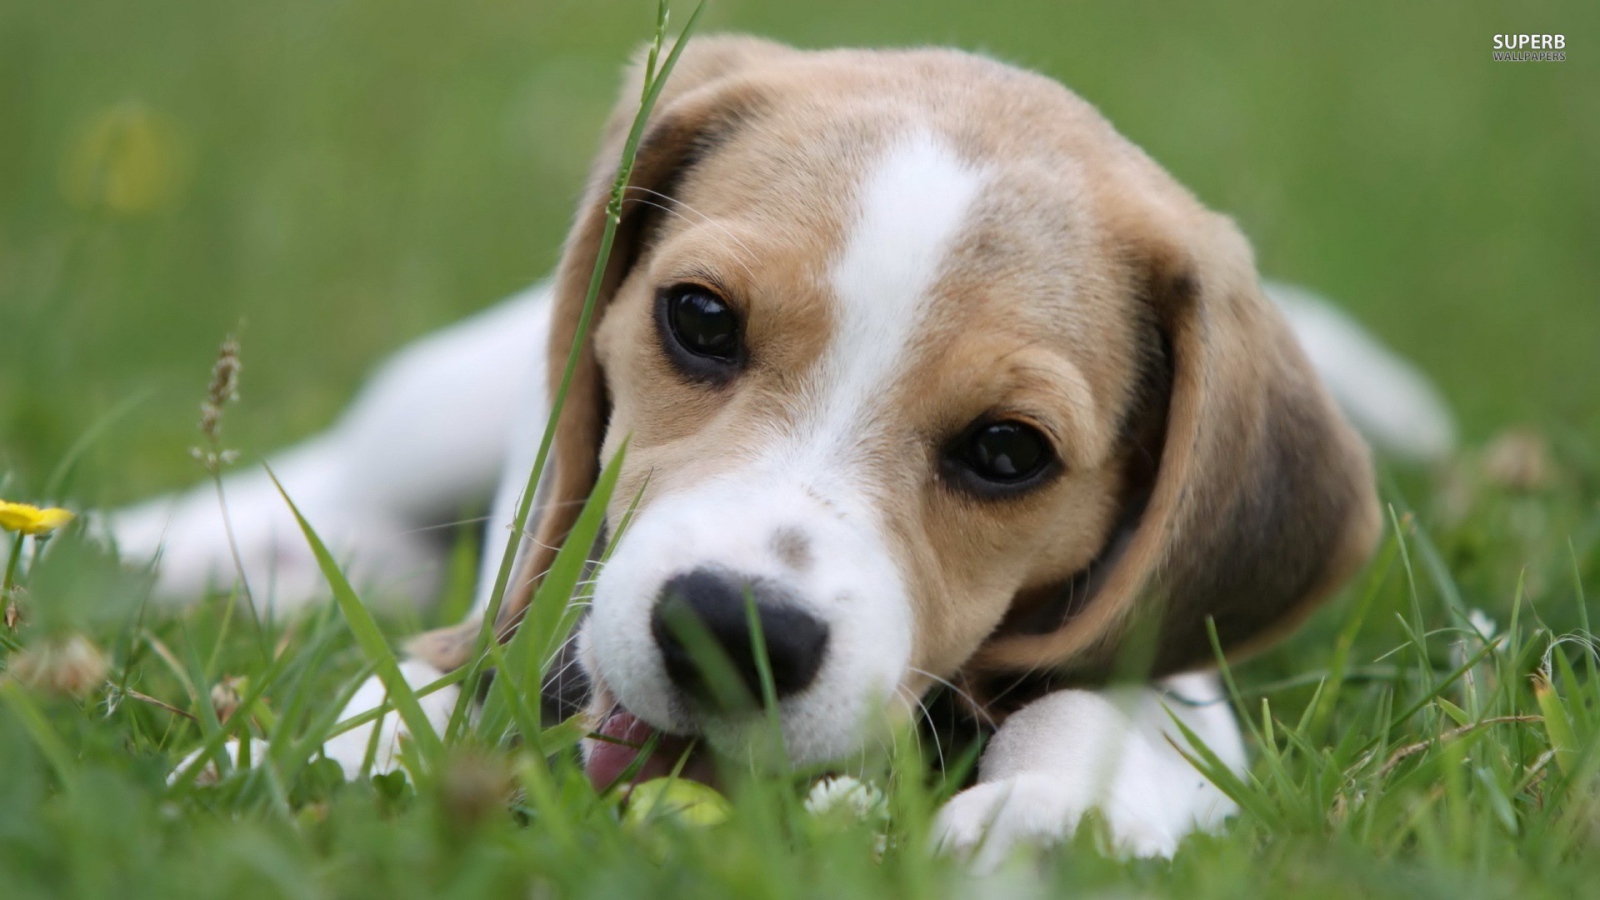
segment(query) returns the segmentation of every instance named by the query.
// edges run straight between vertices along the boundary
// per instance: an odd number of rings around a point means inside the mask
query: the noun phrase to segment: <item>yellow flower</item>
[[[75,518],[75,514],[67,510],[59,508],[40,508],[31,504],[15,503],[0,500],[0,529],[35,536],[48,534],[68,524]]]

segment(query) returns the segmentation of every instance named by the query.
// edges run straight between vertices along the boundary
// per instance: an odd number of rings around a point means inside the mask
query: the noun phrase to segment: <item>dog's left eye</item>
[[[1034,427],[1017,421],[989,421],[974,425],[946,451],[947,467],[953,468],[965,486],[980,493],[991,494],[1026,489],[1038,483],[1054,468],[1055,456],[1047,439]]]
[[[722,380],[739,364],[742,350],[739,318],[727,303],[708,289],[698,285],[682,284],[662,290],[658,298],[658,323],[664,332],[663,341],[677,364],[688,374],[704,380]]]

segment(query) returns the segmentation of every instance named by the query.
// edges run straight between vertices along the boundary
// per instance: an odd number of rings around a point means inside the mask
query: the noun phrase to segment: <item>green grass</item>
[[[113,566],[72,530],[28,576],[27,620],[20,635],[0,635],[0,666],[17,673],[18,661],[69,634],[84,634],[107,654],[111,668],[78,698],[11,680],[0,688],[0,874],[8,896],[484,896],[546,891],[559,896],[957,896],[968,890],[958,867],[921,851],[941,783],[904,738],[899,755],[876,768],[892,799],[888,851],[876,861],[874,828],[808,816],[800,807],[803,784],[776,777],[736,781],[731,818],[716,826],[687,825],[670,816],[623,817],[614,797],[597,797],[574,764],[571,727],[547,727],[512,696],[499,694],[501,729],[470,729],[443,746],[411,748],[414,788],[393,775],[351,784],[314,755],[354,683],[387,663],[387,647],[342,589],[339,603],[269,627],[270,659],[232,597],[216,597],[180,613],[143,605],[144,579]],[[1245,809],[1221,835],[1191,838],[1172,862],[1123,862],[1101,856],[1092,834],[984,883],[982,890],[1076,890],[1222,899],[1255,894],[1490,897],[1584,896],[1600,874],[1600,693],[1580,585],[1596,580],[1600,526],[1592,466],[1543,491],[1520,491],[1475,479],[1450,520],[1426,531],[1403,513],[1368,572],[1285,646],[1233,672],[1256,763],[1247,780],[1219,779]],[[165,786],[165,775],[183,753],[245,731],[269,740],[265,765],[207,785]],[[234,677],[238,714],[214,708],[210,688]],[[1476,608],[1495,622],[1487,642],[1468,617]],[[396,638],[415,624],[389,622]]]
[[[1600,214],[1594,7],[1455,5],[1448,13],[1351,4],[1314,12],[1261,3],[1188,13],[1142,4],[819,3],[709,8],[707,27],[752,29],[801,44],[959,42],[1038,68],[1081,90],[1213,205],[1237,213],[1270,272],[1327,289],[1435,375],[1461,413],[1469,448],[1440,471],[1384,474],[1394,525],[1371,567],[1287,643],[1232,672],[1256,762],[1248,779],[1227,784],[1244,809],[1221,836],[1193,838],[1172,862],[1120,862],[1097,853],[1093,833],[976,888],[983,894],[1587,897],[1600,879],[1600,686],[1584,590],[1600,582],[1600,266],[1590,233]],[[137,4],[0,4],[0,497],[62,496],[82,510],[193,480],[194,408],[217,340],[244,319],[245,404],[228,412],[228,444],[262,452],[324,424],[381,352],[537,278],[551,263],[625,54],[650,28],[650,4],[332,3],[291,0],[265,7],[162,0]],[[354,683],[393,664],[389,647],[421,625],[416,616],[370,617],[355,594],[262,632],[229,596],[174,610],[145,603],[147,584],[70,530],[26,578],[24,630],[0,636],[0,842],[0,896],[950,896],[972,892],[955,865],[921,852],[941,786],[905,740],[882,774],[894,810],[881,862],[875,828],[812,818],[799,807],[800,784],[769,778],[735,783],[728,822],[700,828],[663,816],[628,819],[574,769],[571,728],[542,722],[515,691],[492,691],[487,724],[410,753],[415,788],[395,776],[348,784],[314,756]],[[23,661],[72,635],[86,636],[109,665],[78,697],[18,683]],[[268,739],[267,763],[208,786],[164,781],[182,754],[244,730]],[[1514,423],[1548,436],[1547,476],[1532,486],[1509,485],[1476,446]],[[1570,61],[1542,68],[1489,63],[1488,35],[1506,29],[1568,33]],[[104,183],[92,162],[112,124],[137,140],[133,183]],[[563,624],[546,620],[496,660],[526,685]],[[1469,624],[1475,609],[1497,624],[1489,642]],[[571,593],[579,572],[572,566],[550,595]]]

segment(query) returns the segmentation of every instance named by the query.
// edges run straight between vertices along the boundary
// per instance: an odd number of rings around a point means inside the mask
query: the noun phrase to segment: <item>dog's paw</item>
[[[348,780],[356,780],[368,774],[383,774],[400,769],[402,741],[410,738],[410,731],[397,712],[389,711],[378,722],[364,724],[329,739],[323,746],[324,755],[338,763]],[[444,735],[459,694],[458,686],[449,685],[417,699],[425,717],[436,733]],[[341,720],[349,719],[378,707],[386,701],[387,691],[377,676],[371,676],[359,688],[340,715]],[[419,660],[407,659],[399,663],[401,673],[412,689],[419,689],[442,677],[441,671]],[[374,737],[374,727],[379,733]]]
[[[967,860],[979,871],[992,871],[1020,846],[1051,846],[1070,839],[1089,810],[1098,809],[1106,824],[1111,852],[1141,857],[1171,856],[1176,849],[1179,836],[1159,814],[1141,815],[1138,809],[1119,804],[1097,804],[1081,785],[1052,775],[1027,773],[973,786],[951,799],[941,810],[934,824],[935,848]]]

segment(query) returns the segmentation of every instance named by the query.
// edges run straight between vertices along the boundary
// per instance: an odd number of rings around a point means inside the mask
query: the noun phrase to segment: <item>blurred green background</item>
[[[229,445],[260,453],[326,425],[381,354],[538,279],[552,264],[624,57],[651,29],[654,2],[351,1],[0,0],[0,465],[36,488],[74,439],[129,397],[145,398],[96,444],[79,483],[89,499],[113,503],[199,476],[187,453],[216,344],[243,321],[244,402],[228,419]],[[1326,291],[1439,380],[1473,441],[1519,423],[1600,447],[1600,3],[1302,4],[1251,2],[1183,9],[1170,4],[819,0],[802,4],[716,0],[705,17],[706,30],[748,30],[804,46],[946,43],[983,51],[1057,77],[1084,95],[1211,205],[1234,214],[1255,241],[1264,272]],[[1567,34],[1566,63],[1492,63],[1491,35],[1506,31]]]

